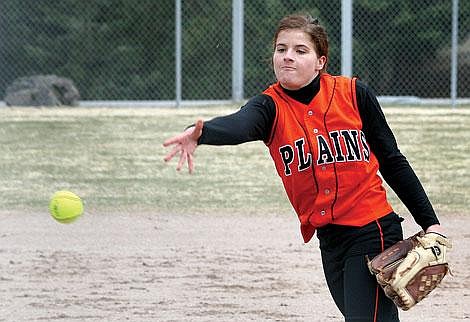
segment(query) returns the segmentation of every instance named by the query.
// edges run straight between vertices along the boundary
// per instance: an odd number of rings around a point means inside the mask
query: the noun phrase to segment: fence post
[[[353,0],[342,0],[341,3],[341,75],[352,77],[352,49],[353,17]]]
[[[458,12],[459,0],[452,0],[452,34],[451,57],[451,104],[453,109],[456,105],[457,95],[457,76],[458,70],[457,65],[458,67]]]
[[[181,42],[181,0],[175,0],[175,103],[176,107],[180,107],[181,101],[182,90],[181,79],[182,75],[181,74],[182,66],[181,62],[182,60],[181,55],[182,57]]]
[[[239,102],[243,100],[244,96],[243,90],[244,72],[244,4],[243,0],[232,0],[232,100],[235,102]]]

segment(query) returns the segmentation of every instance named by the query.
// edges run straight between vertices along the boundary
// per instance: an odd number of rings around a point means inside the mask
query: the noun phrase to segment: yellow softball
[[[83,212],[83,205],[82,201],[79,196],[74,193],[69,191],[62,190],[54,193],[52,197],[49,204],[49,210],[53,218],[57,221],[61,223],[70,223],[76,220]]]

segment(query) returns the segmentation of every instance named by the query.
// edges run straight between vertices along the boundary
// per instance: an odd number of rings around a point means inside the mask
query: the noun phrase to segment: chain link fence
[[[452,1],[442,1],[424,0],[419,5],[414,1],[364,1],[356,0],[354,7],[354,72],[373,86],[382,95],[416,96],[426,98],[441,98],[450,96],[451,69]],[[470,1],[460,1],[459,29],[458,38],[458,96],[470,98]]]
[[[93,1],[71,0],[56,1],[40,0],[1,0],[0,5],[0,100],[4,97],[6,88],[19,77],[43,74],[53,74],[72,79],[79,90],[82,100],[147,100],[156,101],[175,100],[175,88],[177,84],[175,34],[176,0],[99,0]],[[416,96],[422,98],[450,98],[451,76],[452,0],[422,0],[417,6],[414,0],[353,0],[353,15],[352,73],[370,85],[380,96]],[[233,0],[181,0],[181,96],[183,100],[232,100],[232,20]],[[243,17],[244,54],[243,59],[243,97],[247,98],[257,94],[275,80],[271,67],[272,39],[278,20],[287,13],[306,12],[317,17],[328,30],[330,43],[329,73],[341,74],[341,1],[271,0],[244,0]],[[458,98],[470,98],[470,1],[460,0],[458,10]]]

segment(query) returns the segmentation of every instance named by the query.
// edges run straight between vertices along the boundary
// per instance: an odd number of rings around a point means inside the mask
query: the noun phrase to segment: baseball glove
[[[446,257],[447,250],[452,247],[451,241],[444,236],[437,233],[425,233],[422,231],[404,240],[400,241],[387,249],[375,257],[371,260],[367,259],[369,269],[375,277],[387,296],[393,300],[395,304],[403,310],[408,310],[423,299],[434,289],[435,289],[449,271],[449,266]]]

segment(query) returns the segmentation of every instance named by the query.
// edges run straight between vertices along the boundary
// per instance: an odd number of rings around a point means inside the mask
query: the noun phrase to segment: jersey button
[[[321,210],[320,214],[322,215],[320,216],[324,216],[326,213],[326,211],[325,210]]]
[[[308,113],[309,116],[312,116],[313,115],[313,111],[309,110]]]
[[[330,189],[325,189],[324,192],[327,196],[330,192]]]
[[[326,171],[326,166],[322,166],[321,169],[322,171]]]
[[[313,129],[314,134],[315,133],[318,133],[318,129]]]

